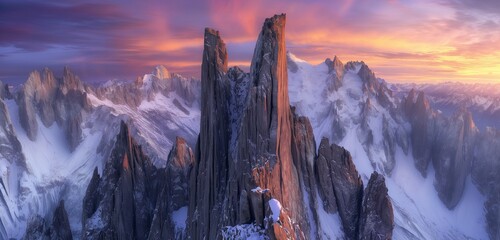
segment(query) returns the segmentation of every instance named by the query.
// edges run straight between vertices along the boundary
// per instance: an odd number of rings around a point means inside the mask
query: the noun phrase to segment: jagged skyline
[[[7,1],[0,3],[0,29],[2,33],[0,40],[0,80],[10,83],[23,83],[31,70],[49,67],[59,71],[68,64],[83,80],[93,82],[114,79],[134,80],[136,76],[149,72],[152,67],[159,64],[167,66],[171,71],[198,78],[200,73],[203,29],[208,26],[218,29],[224,34],[230,55],[229,65],[237,65],[248,68],[248,59],[252,55],[261,19],[276,13],[287,13],[289,28],[286,38],[288,49],[299,57],[314,63],[319,63],[336,54],[344,61],[363,60],[381,77],[392,82],[425,82],[448,81],[479,82],[500,82],[500,49],[500,36],[498,32],[500,5],[495,1],[446,0],[436,1],[378,1],[344,0],[333,3],[329,1],[250,1],[153,1],[146,4],[129,1],[111,1],[103,2],[90,0],[80,3],[61,1]]]

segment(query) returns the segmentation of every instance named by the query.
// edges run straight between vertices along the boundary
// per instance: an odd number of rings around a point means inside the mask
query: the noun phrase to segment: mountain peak
[[[167,69],[166,67],[162,65],[157,65],[152,73],[152,74],[159,79],[167,79],[171,78],[171,74]]]
[[[333,61],[329,58],[325,59],[324,63],[328,66],[329,70],[328,72],[331,73],[332,71],[336,71],[337,73],[342,72],[343,74],[344,69],[344,65],[339,58],[335,55]],[[340,78],[341,80],[341,75]]]
[[[208,28],[205,28],[205,37],[210,36],[214,36],[220,38],[219,33],[219,31],[211,28],[206,27]]]

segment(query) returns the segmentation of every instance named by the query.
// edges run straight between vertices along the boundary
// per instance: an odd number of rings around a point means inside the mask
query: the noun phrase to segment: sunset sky
[[[381,77],[390,82],[427,82],[450,81],[479,82],[500,82],[500,0],[385,0],[313,0],[305,1],[249,0],[236,1],[222,0],[196,1],[189,0],[149,1],[36,1],[2,0],[0,7],[0,80],[9,83],[19,83],[25,80],[31,70],[49,67],[61,74],[63,66],[68,65],[85,81],[93,82],[114,79],[131,80],[140,75],[150,72],[155,65],[165,65],[170,71],[198,78],[200,71],[204,27],[211,27],[219,30],[228,47],[230,65],[248,66],[251,59],[257,35],[265,18],[277,13],[287,13],[286,37],[288,50],[301,58],[314,63],[319,63],[336,55],[344,62],[352,60],[363,60]]]

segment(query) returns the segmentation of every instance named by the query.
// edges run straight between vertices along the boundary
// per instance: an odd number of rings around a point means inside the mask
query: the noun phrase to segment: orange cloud
[[[0,62],[4,67],[0,72],[0,76],[12,75],[15,68],[24,77],[33,67],[38,68],[60,64],[64,62],[79,66],[86,71],[99,73],[111,77],[117,73],[131,77],[149,72],[154,65],[163,64],[172,71],[199,77],[204,27],[211,27],[219,30],[228,47],[230,65],[249,66],[258,32],[264,19],[276,13],[287,13],[287,30],[286,37],[288,49],[303,59],[316,63],[322,62],[325,58],[337,55],[345,62],[351,60],[364,60],[382,78],[392,81],[500,81],[500,18],[483,4],[475,8],[471,8],[468,0],[447,1],[415,0],[402,1],[394,0],[379,1],[373,0],[317,0],[313,1],[299,0],[286,1],[274,0],[231,1],[221,0],[197,1],[192,0],[176,1],[162,1],[152,0],[149,4],[131,3],[120,5],[104,5],[106,12],[95,5],[67,7],[39,3],[35,9],[30,8],[30,4],[12,4],[16,11],[0,11],[0,21],[5,18],[9,24],[0,27],[6,37],[0,40],[0,47],[5,49],[0,56]],[[48,19],[43,12],[53,12]],[[29,19],[18,16],[31,15]],[[46,19],[39,22],[33,19]],[[73,49],[66,52],[60,49]]]

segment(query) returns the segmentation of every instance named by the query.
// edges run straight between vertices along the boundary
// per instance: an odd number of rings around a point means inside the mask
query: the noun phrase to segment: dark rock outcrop
[[[60,202],[54,213],[53,218],[51,232],[52,239],[71,240],[73,239],[71,231],[67,213],[65,208],[64,201],[60,201]]]
[[[144,155],[141,147],[137,145],[130,135],[127,125],[122,122],[113,150],[107,162],[101,179],[94,176],[90,186],[87,190],[87,194],[100,193],[98,196],[85,196],[83,216],[90,216],[86,219],[83,219],[82,239],[100,239],[104,238],[133,239],[143,239],[147,238],[151,224],[153,208],[156,203],[157,190],[158,182],[155,178],[157,170],[151,163],[148,157]],[[92,204],[97,201],[99,205],[94,212],[86,210],[93,210],[96,206]],[[95,190],[95,182],[99,182],[97,190]]]
[[[100,202],[102,198],[101,192],[99,190],[99,185],[101,181],[101,178],[96,167],[93,172],[93,174],[88,186],[83,200],[82,221],[82,229],[84,229],[85,228],[86,220],[90,218],[96,211],[99,206]]]
[[[143,153],[142,149],[131,136],[125,123],[121,122],[120,131],[101,178],[95,168],[83,202],[82,227],[83,239],[186,239],[185,227],[176,225],[176,221],[180,223],[183,213],[187,212],[189,185],[189,176],[194,160],[194,155],[184,139],[178,137],[175,144],[170,152],[168,162],[165,168],[158,169],[153,166],[149,158]],[[178,210],[178,218],[174,220],[174,214]]]
[[[44,218],[39,215],[36,215],[31,217],[28,221],[26,231],[23,238],[25,240],[39,240],[50,239],[49,237],[49,233],[47,228],[47,224]]]
[[[389,121],[385,114],[383,115],[382,124],[382,130],[383,142],[384,152],[386,157],[386,161],[384,165],[384,171],[389,174],[391,173],[396,163],[396,159],[395,159],[397,139],[396,140],[397,135],[396,131],[390,131],[392,130],[389,126]]]
[[[497,171],[500,169],[500,130],[493,128],[486,128],[486,130],[479,135],[475,145],[474,156],[471,175],[473,180],[477,185],[479,189],[487,198],[487,200],[484,205],[487,227],[490,239],[500,239],[500,188],[498,184],[500,181],[500,176]]]
[[[304,186],[308,192],[313,192],[317,186],[316,183],[316,179],[314,169],[316,157],[316,144],[314,139],[314,135],[312,127],[308,118],[301,116],[299,116],[293,111],[292,148],[292,156],[300,178],[304,181]]]
[[[221,217],[221,210],[215,210],[224,200],[224,193],[226,186],[229,160],[228,145],[231,128],[229,124],[229,111],[227,102],[229,98],[229,83],[225,75],[227,71],[227,53],[225,45],[217,31],[207,28],[205,30],[201,85],[202,91],[200,133],[197,146],[196,161],[190,185],[192,186],[190,196],[189,218],[191,219],[188,231],[192,239],[199,239],[205,236],[209,238],[213,238],[219,233]]]
[[[392,205],[388,194],[388,190],[386,186],[384,177],[376,172],[373,172],[364,193],[363,202],[360,220],[359,239],[366,240],[383,240],[392,239],[392,233],[394,226],[394,217]]]
[[[323,187],[330,197],[328,202],[324,207],[326,211],[332,213],[338,211],[333,193],[333,189],[330,184],[333,184],[330,182],[320,182],[326,179],[321,177],[318,181],[318,173],[316,167],[317,163],[316,144],[312,127],[308,117],[298,116],[292,107],[293,120],[292,139],[292,155],[299,177],[299,178],[303,185],[302,191],[307,194],[304,200],[309,202],[308,206],[304,201],[306,210],[311,213],[313,218],[308,220],[311,221],[320,222],[317,208],[319,200],[317,196],[318,190]],[[321,224],[315,224],[316,232],[310,232],[310,238],[320,238],[322,234]],[[310,229],[310,231],[314,231],[314,229]]]
[[[356,169],[349,152],[343,148],[334,144],[330,145],[328,139],[323,138],[320,144],[318,152],[318,157],[316,161],[316,170],[319,181],[319,191],[325,205],[325,210],[332,213],[338,210],[341,220],[346,239],[357,239],[358,235],[358,227],[363,195],[363,183]]]
[[[415,166],[423,176],[427,176],[427,169],[431,159],[431,141],[432,137],[430,135],[433,129],[429,119],[431,115],[430,105],[423,92],[418,93],[418,97],[414,98],[416,93],[413,89],[402,102],[404,111],[412,126],[410,137],[412,145],[412,151],[415,161]]]
[[[32,92],[36,91],[34,90],[30,91],[31,87],[31,83],[36,83],[40,82],[40,75],[38,71],[30,73],[30,76],[25,84],[24,88],[19,91],[16,99],[18,103],[19,109],[19,115],[20,123],[23,128],[26,132],[29,139],[33,141],[36,140],[36,137],[38,129],[38,125],[36,119],[36,114],[35,109],[32,103],[34,97]]]
[[[401,105],[412,127],[410,135],[415,165],[422,175],[426,176],[429,163],[432,159],[433,166],[436,172],[435,177],[435,187],[441,200],[449,209],[453,209],[457,205],[461,198],[464,190],[466,178],[471,171],[471,165],[479,131],[475,125],[474,121],[470,112],[465,109],[461,109],[450,118],[444,116],[431,108],[428,100],[422,91],[416,97],[416,91],[412,89],[402,101]]]
[[[25,234],[23,238],[25,240],[71,240],[73,239],[68,218],[67,213],[64,206],[64,202],[60,201],[53,215],[51,224],[42,217],[38,215],[33,216],[29,219]]]
[[[485,214],[488,233],[490,237],[490,239],[499,239],[500,237],[500,186],[499,188],[498,185],[492,189],[484,206],[485,206],[486,213]]]
[[[167,165],[161,177],[164,180],[160,180],[160,189],[154,211],[150,230],[149,231],[148,239],[186,239],[186,233],[184,228],[180,229],[175,225],[173,213],[176,211],[182,211],[181,208],[187,208],[189,201],[189,185],[188,187],[190,173],[195,159],[193,152],[184,139],[177,137],[176,142],[170,152]]]
[[[13,96],[10,90],[10,86],[8,84],[4,84],[4,83],[0,81],[0,99],[4,100],[7,99],[12,99],[13,97]]]
[[[461,198],[465,187],[465,181],[470,171],[470,167],[473,156],[473,148],[475,139],[478,132],[471,115],[467,110],[462,110],[449,120],[438,121],[439,128],[432,152],[433,164],[436,172],[435,177],[435,186],[440,198],[450,210],[457,205]]]
[[[192,149],[188,146],[185,140],[180,137],[176,137],[176,142],[171,151],[169,157],[166,170],[167,182],[170,186],[171,190],[171,194],[170,195],[172,203],[172,209],[175,210],[179,209],[181,207],[187,206],[188,202],[188,187],[190,172],[194,163],[195,159]]]

